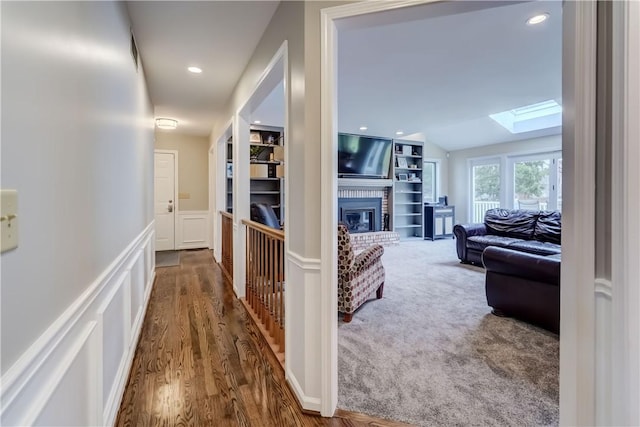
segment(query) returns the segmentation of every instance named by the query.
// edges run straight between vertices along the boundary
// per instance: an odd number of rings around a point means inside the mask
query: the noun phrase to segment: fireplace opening
[[[344,215],[348,230],[353,233],[366,232],[374,231],[374,226],[375,222],[374,217],[374,209],[351,209],[346,211]]]
[[[350,233],[363,233],[368,232],[381,231],[382,217],[382,198],[338,198],[338,215],[339,221],[343,222],[347,227]]]

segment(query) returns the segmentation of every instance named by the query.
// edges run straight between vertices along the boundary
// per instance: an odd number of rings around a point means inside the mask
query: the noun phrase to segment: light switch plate
[[[17,208],[18,197],[17,190],[0,190],[0,247],[1,245],[0,252],[4,252],[9,250],[14,249],[18,246],[18,206]]]

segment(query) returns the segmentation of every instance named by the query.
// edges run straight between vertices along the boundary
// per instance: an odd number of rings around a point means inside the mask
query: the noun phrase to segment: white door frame
[[[218,236],[221,236],[221,218],[219,212],[225,210],[226,206],[226,148],[228,138],[232,136],[233,118],[230,118],[224,126],[224,130],[222,133],[211,146],[209,151],[210,155],[210,192],[209,197],[211,208],[211,215],[213,226],[211,239],[214,259],[218,262],[221,262],[221,242]]]
[[[252,112],[260,105],[278,83],[284,79],[285,112],[285,123],[284,132],[285,140],[290,135],[289,128],[289,86],[288,43],[286,39],[272,58],[247,99],[235,113],[233,121],[233,136],[234,140],[233,149],[233,222],[234,226],[233,283],[233,288],[237,298],[245,297],[246,269],[246,227],[242,225],[241,220],[250,218],[250,172],[249,155],[250,121]],[[284,143],[285,191],[284,213],[285,223],[285,229],[289,229],[287,210],[289,205],[288,176],[288,144]],[[289,322],[285,322],[285,348],[289,348],[287,334]],[[285,312],[291,312],[287,297],[290,294],[285,292]],[[289,276],[287,256],[285,256],[285,277]],[[289,254],[289,242],[285,235],[285,253]],[[285,372],[286,368],[287,358],[285,358]]]
[[[584,286],[594,284],[594,272],[579,267],[586,259],[589,264],[593,260],[594,246],[593,234],[594,226],[594,195],[593,178],[595,174],[595,133],[592,125],[595,109],[595,37],[596,31],[595,2],[565,2],[563,14],[563,102],[565,109],[563,124],[563,163],[565,175],[563,196],[567,201],[569,215],[564,215],[567,233],[563,233],[563,256],[561,309],[562,313],[561,328],[560,424],[593,425],[593,414],[585,409],[592,407],[594,401],[593,292],[584,292]],[[395,2],[361,2],[321,10],[321,157],[323,174],[321,178],[321,226],[323,238],[321,252],[321,281],[324,285],[320,303],[321,317],[321,341],[322,415],[330,416],[337,406],[337,268],[336,264],[337,192],[337,33],[336,21],[343,18],[430,3],[432,0],[410,0]],[[588,207],[587,215],[575,215],[578,201]],[[574,250],[581,256],[564,256]]]
[[[164,154],[174,154],[174,219],[173,229],[174,235],[174,243],[173,250],[175,250],[177,246],[176,240],[177,238],[177,223],[179,206],[178,195],[178,184],[179,186],[178,178],[179,174],[178,173],[179,166],[178,157],[178,151],[174,150],[154,149],[154,160],[155,158],[155,153]],[[155,210],[155,199],[154,201],[154,212]],[[155,185],[155,176],[154,178],[154,187]],[[154,216],[155,218],[155,211]]]
[[[611,248],[612,272],[608,290],[612,299],[611,311],[611,328],[604,333],[611,338],[611,357],[603,361],[609,365],[602,371],[611,384],[611,394],[602,397],[609,400],[601,406],[605,416],[596,420],[612,425],[640,425],[640,335],[640,289],[638,285],[640,274],[640,228],[637,216],[640,211],[640,143],[640,62],[640,1],[612,2],[612,90],[613,94],[612,111],[612,231]]]

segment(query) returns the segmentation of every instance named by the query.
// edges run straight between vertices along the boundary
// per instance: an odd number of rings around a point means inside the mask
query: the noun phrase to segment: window
[[[511,192],[512,200],[512,207],[516,209],[541,210],[561,210],[561,185],[562,163],[561,152],[515,157],[510,159],[513,188]]]
[[[489,209],[500,207],[501,193],[501,182],[500,159],[491,159],[482,161],[473,161],[471,167],[472,200],[471,219],[472,222],[483,222],[485,213]]]
[[[562,155],[561,151],[529,155],[509,156],[504,155],[495,158],[475,159],[469,161],[471,183],[469,221],[476,223],[483,222],[485,213],[489,209],[500,207],[511,209],[538,210],[562,210]]]
[[[562,108],[555,100],[549,100],[533,104],[494,114],[488,116],[494,120],[510,132],[514,134],[561,126],[562,120]]]
[[[440,169],[438,160],[424,160],[423,165],[423,201],[429,203],[434,203],[438,201],[438,195],[439,177]]]

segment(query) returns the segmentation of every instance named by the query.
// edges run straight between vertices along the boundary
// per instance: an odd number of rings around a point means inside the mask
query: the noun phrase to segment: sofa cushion
[[[489,234],[504,236],[528,240],[533,238],[534,231],[537,217],[539,213],[538,211],[520,210],[511,210],[498,208],[488,210],[485,214],[485,224]]]
[[[467,239],[467,248],[482,251],[488,246],[492,246],[505,247],[505,248],[514,243],[520,242],[523,240],[508,237],[493,235],[481,235],[477,236],[472,236]]]
[[[527,241],[520,241],[514,242],[508,245],[508,248],[539,255],[553,255],[561,253],[561,246],[557,244],[548,242],[544,242],[533,240]]]
[[[544,242],[549,242],[557,244],[561,244],[561,213],[558,211],[540,211],[535,227],[534,234],[534,239]]]

